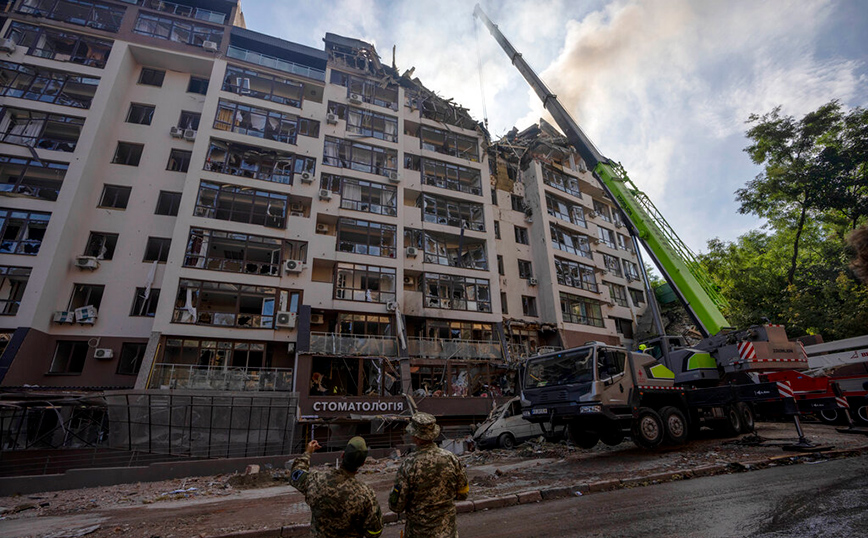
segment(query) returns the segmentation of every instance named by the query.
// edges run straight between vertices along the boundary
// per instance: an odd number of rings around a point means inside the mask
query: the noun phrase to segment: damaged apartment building
[[[3,448],[99,445],[183,454],[246,455],[250,445],[283,454],[311,437],[335,444],[352,434],[368,434],[374,447],[398,443],[411,405],[435,414],[448,429],[481,420],[497,403],[518,393],[516,366],[524,356],[592,341],[629,344],[646,300],[638,263],[618,213],[562,137],[544,122],[495,143],[466,110],[380,57],[371,44],[327,33],[321,50],[247,30],[237,0],[16,0],[7,11],[2,30],[0,149],[0,309]],[[98,419],[99,402],[107,402],[108,415]]]

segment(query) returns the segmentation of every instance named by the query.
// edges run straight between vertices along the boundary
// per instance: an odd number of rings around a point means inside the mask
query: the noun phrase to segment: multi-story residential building
[[[568,347],[590,340],[628,341],[645,300],[632,243],[614,210],[575,154],[543,123],[489,147],[488,133],[463,109],[381,61],[371,44],[327,33],[322,51],[245,29],[239,4],[232,0],[17,0],[3,25],[0,100],[0,308],[0,387],[102,391],[133,388],[152,393],[298,393],[298,418],[311,436],[316,425],[328,424],[331,432],[375,434],[371,419],[406,412],[410,394],[418,407],[441,416],[445,425],[466,423],[487,414],[494,400],[516,394],[515,359],[546,347]]]

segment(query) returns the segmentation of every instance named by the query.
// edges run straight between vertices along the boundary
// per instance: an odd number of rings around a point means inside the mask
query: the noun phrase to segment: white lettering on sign
[[[315,401],[313,404],[313,411],[318,412],[326,411],[335,412],[401,412],[405,409],[403,401]]]

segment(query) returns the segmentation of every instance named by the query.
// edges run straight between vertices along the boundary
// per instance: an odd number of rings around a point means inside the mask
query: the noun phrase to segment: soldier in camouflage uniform
[[[397,513],[406,512],[405,538],[457,538],[456,512],[453,500],[466,500],[469,493],[469,484],[465,470],[455,455],[437,446],[434,441],[439,435],[440,429],[434,416],[426,413],[415,413],[406,430],[412,436],[417,449],[404,460],[398,470],[395,483],[389,498],[389,508]]]
[[[378,538],[383,530],[383,522],[381,510],[374,493],[370,487],[357,479],[355,475],[366,459],[368,451],[365,441],[360,437],[354,437],[349,442],[343,454],[340,468],[328,471],[310,471],[310,455],[321,446],[313,439],[306,447],[305,454],[293,461],[291,468],[290,484],[303,493],[311,511],[311,536],[317,538]]]

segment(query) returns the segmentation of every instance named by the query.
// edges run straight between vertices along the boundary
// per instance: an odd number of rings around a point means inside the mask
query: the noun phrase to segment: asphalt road
[[[459,534],[464,537],[563,537],[626,538],[630,537],[705,538],[843,538],[868,536],[868,456],[816,463],[778,467],[760,471],[710,477],[564,499],[503,509],[459,515]],[[389,526],[383,537],[398,537],[400,527]]]

